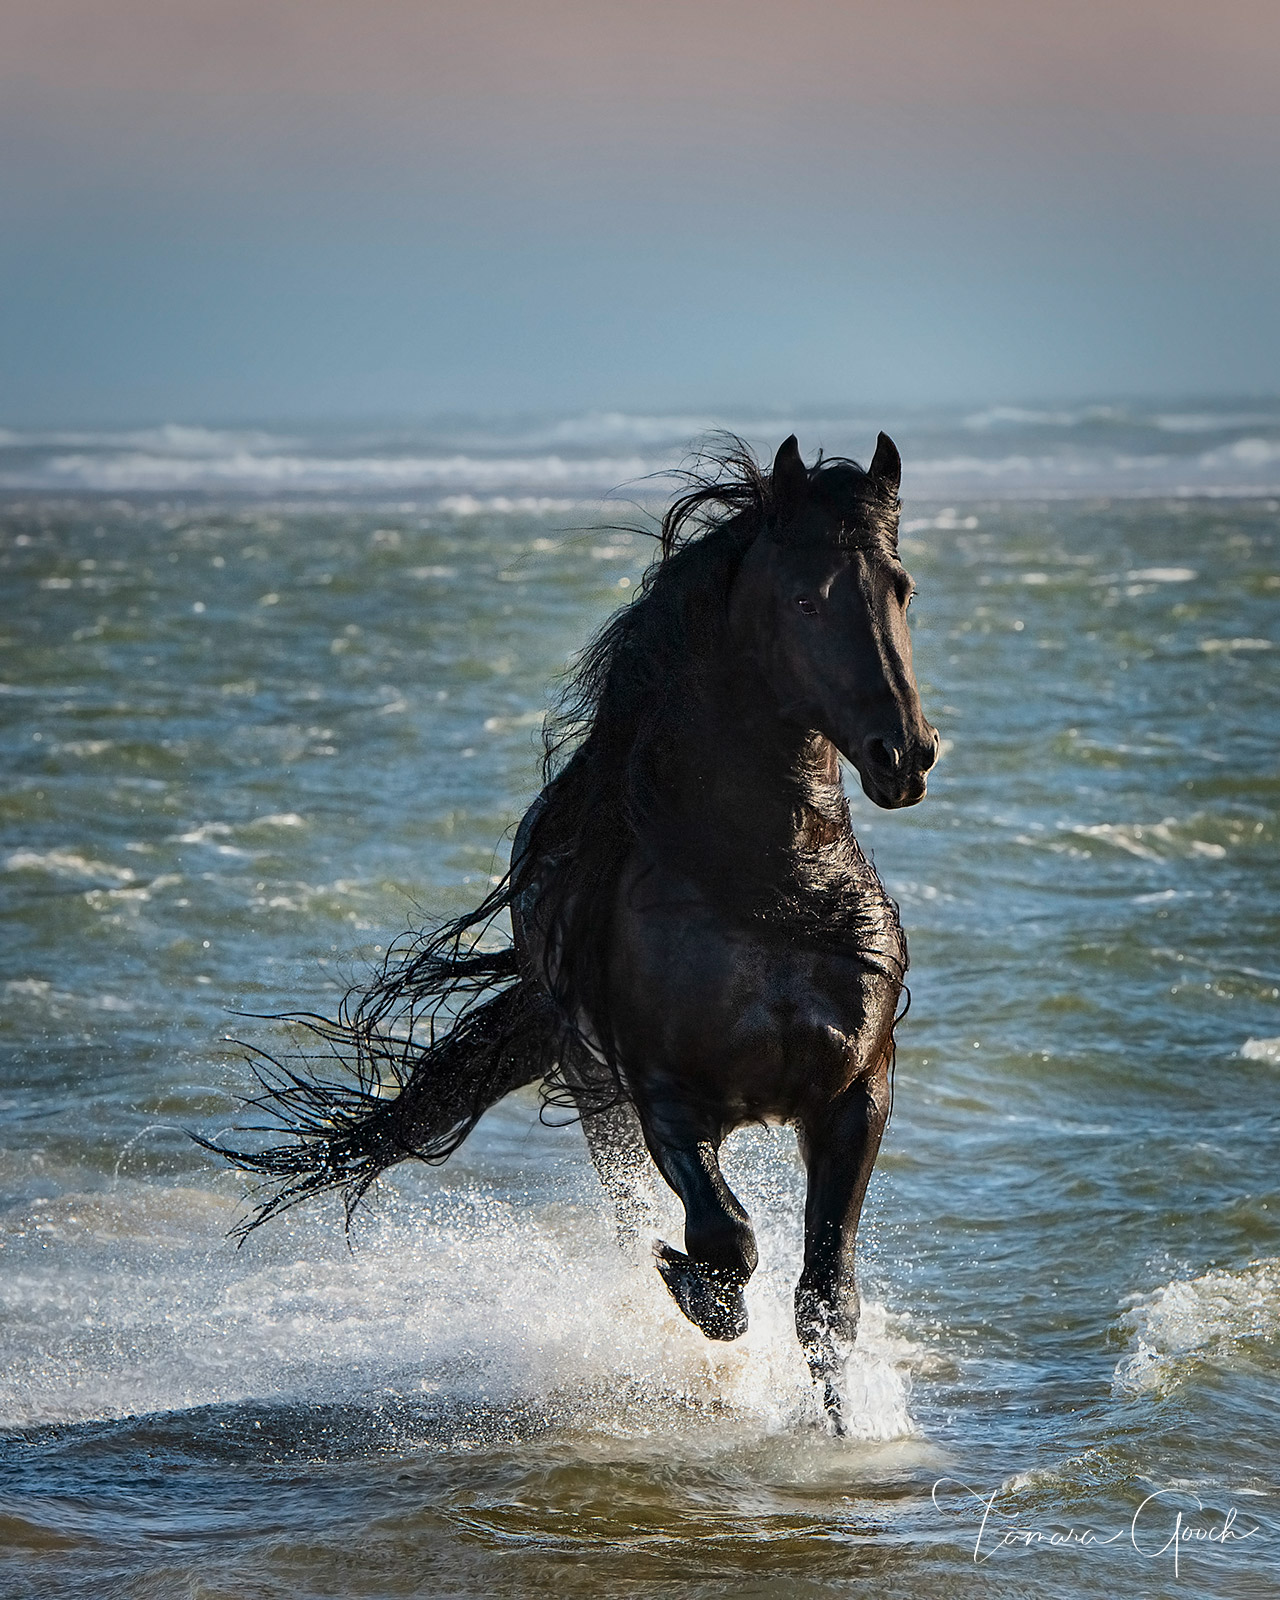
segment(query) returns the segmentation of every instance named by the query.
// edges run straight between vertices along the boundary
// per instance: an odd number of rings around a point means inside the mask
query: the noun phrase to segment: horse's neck
[[[785,872],[790,861],[808,856],[849,836],[849,821],[835,748],[827,738],[782,720],[763,685],[750,673],[737,670],[709,675],[671,750],[671,769],[664,784],[683,822],[695,835],[710,841],[717,856],[728,850],[742,864]]]

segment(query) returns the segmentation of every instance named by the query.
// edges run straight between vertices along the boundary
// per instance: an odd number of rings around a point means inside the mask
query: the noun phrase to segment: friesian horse
[[[684,1251],[656,1242],[656,1265],[680,1309],[709,1339],[734,1340],[748,1325],[743,1291],[758,1262],[750,1219],[722,1176],[717,1155],[728,1132],[756,1120],[794,1124],[808,1177],[803,1268],[794,1298],[798,1339],[834,1424],[840,1426],[839,1376],[858,1329],[855,1230],[889,1110],[895,1024],[908,958],[896,908],[855,839],[838,759],[846,757],[873,803],[888,810],[919,803],[940,744],[917,696],[906,617],[913,586],[898,553],[900,456],[882,432],[868,470],[843,457],[805,465],[792,435],[766,472],[732,439],[664,515],[659,548],[634,599],[615,614],[580,656],[546,736],[545,787],[518,827],[509,872],[473,913],[395,944],[370,984],[349,994],[334,1018],[294,1014],[328,1050],[280,1061],[255,1050],[262,1093],[251,1100],[289,1140],[257,1151],[209,1145],[264,1180],[245,1232],[311,1193],[341,1189],[349,1215],[379,1174],[404,1157],[440,1162],[462,1143],[486,1109],[517,1088],[540,1080],[546,1102],[575,1107],[624,1235],[644,1226],[643,1179],[651,1161],[684,1205]]]

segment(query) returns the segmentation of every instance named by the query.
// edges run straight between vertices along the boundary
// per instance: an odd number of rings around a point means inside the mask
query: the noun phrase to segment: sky
[[[1275,394],[1280,387],[1280,8],[1273,0],[880,0],[38,0],[0,0],[0,425],[378,417],[584,409],[781,408],[1129,396]]]

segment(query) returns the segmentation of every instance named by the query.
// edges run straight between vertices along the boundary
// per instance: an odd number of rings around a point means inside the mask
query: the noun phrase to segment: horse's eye
[[[817,615],[817,606],[807,597],[801,596],[797,598],[796,603],[802,614],[812,617]]]

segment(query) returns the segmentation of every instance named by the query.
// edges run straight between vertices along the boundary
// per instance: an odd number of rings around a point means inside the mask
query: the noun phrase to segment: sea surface
[[[13,1598],[569,1596],[1250,1597],[1276,1594],[1280,1554],[1280,402],[1188,403],[959,414],[522,418],[363,429],[181,427],[0,433],[0,1595]],[[923,701],[946,742],[923,806],[878,813],[852,785],[856,826],[901,908],[912,951],[912,1007],[900,1031],[894,1111],[860,1234],[865,1318],[849,1374],[850,1436],[823,1428],[790,1324],[803,1192],[792,1133],[759,1127],[734,1136],[725,1162],[760,1231],[746,1339],[713,1346],[680,1317],[650,1264],[621,1256],[578,1129],[542,1125],[532,1091],[501,1104],[447,1165],[398,1167],[346,1239],[336,1203],[302,1208],[235,1247],[246,1187],[189,1140],[233,1128],[249,1071],[229,1036],[278,1043],[275,1026],[236,1014],[330,1005],[403,928],[474,905],[504,868],[512,826],[536,791],[539,728],[557,677],[600,621],[632,595],[652,549],[647,518],[692,439],[719,422],[772,449],[795,426],[804,448],[869,455],[878,425],[892,429],[907,461],[902,547],[920,590],[912,612]]]

